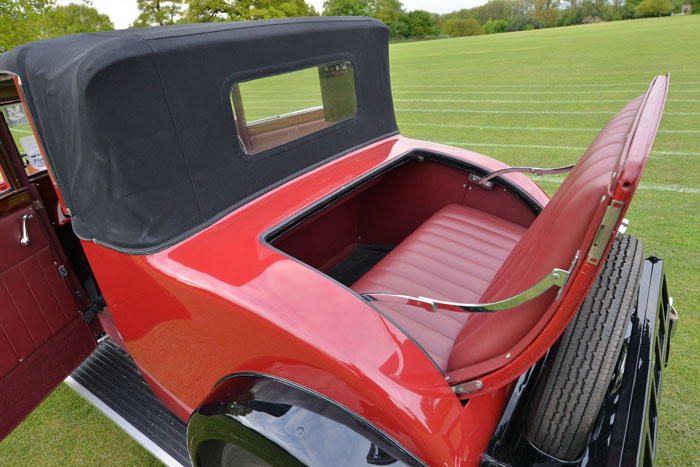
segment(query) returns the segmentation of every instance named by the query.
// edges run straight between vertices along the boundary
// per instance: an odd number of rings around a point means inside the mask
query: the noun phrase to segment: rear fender
[[[321,394],[286,380],[269,375],[250,373],[237,373],[221,380],[204,403],[193,414],[188,423],[187,440],[193,466],[203,465],[203,459],[209,458],[212,450],[220,450],[223,443],[231,443],[245,448],[274,465],[401,465],[424,466],[425,464],[391,438],[363,418]]]

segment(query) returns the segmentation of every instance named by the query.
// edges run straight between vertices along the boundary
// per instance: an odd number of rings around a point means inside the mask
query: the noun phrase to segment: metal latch
[[[102,312],[106,305],[105,298],[101,296],[91,303],[83,312],[82,316],[82,320],[86,322],[90,322],[98,313]]]
[[[66,278],[68,274],[66,267],[63,265],[61,265],[57,267],[57,269],[59,273],[62,278]]]
[[[587,262],[594,265],[598,265],[605,249],[613,233],[613,229],[620,217],[625,204],[619,201],[613,200],[606,210],[603,218],[599,226],[592,244],[588,252]]]

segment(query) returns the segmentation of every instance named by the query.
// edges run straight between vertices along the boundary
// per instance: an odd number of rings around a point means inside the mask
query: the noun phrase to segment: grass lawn
[[[641,185],[627,216],[632,221],[628,232],[644,240],[647,252],[665,258],[670,289],[681,316],[681,325],[671,351],[671,361],[663,380],[657,460],[659,465],[682,466],[700,463],[700,361],[695,354],[700,347],[700,78],[700,15],[628,21],[445,40],[393,44],[390,48],[393,93],[399,127],[405,136],[451,144],[487,154],[513,165],[558,166],[575,162],[594,136],[625,103],[644,92],[654,75],[671,72],[671,84],[666,113]],[[145,465],[157,463],[143,449],[63,385],[0,445],[0,465],[54,465],[67,464]],[[557,189],[562,176],[541,177],[539,181],[550,194]]]

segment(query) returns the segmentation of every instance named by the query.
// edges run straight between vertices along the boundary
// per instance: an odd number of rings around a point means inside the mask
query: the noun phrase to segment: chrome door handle
[[[24,247],[28,247],[31,243],[30,237],[29,237],[27,229],[27,220],[33,218],[33,215],[29,214],[25,214],[22,218],[22,236],[20,240],[20,244]]]

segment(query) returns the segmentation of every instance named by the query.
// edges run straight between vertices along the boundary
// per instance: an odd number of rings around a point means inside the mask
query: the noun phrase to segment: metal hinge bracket
[[[475,392],[479,390],[483,387],[483,383],[479,380],[470,381],[453,385],[451,387],[453,391],[456,395],[467,395]]]
[[[587,255],[587,261],[589,264],[598,265],[601,259],[603,253],[613,233],[613,229],[620,217],[625,204],[621,202],[613,200],[606,210],[603,218],[599,226],[592,244]]]
[[[106,303],[103,297],[99,297],[99,298],[91,303],[83,312],[82,316],[82,320],[86,322],[90,322],[98,313],[102,312],[105,307],[106,307]]]
[[[482,177],[472,173],[469,176],[469,181],[486,189],[492,189],[494,184],[495,183],[490,180],[498,176],[509,173],[515,173],[522,172],[533,173],[539,176],[546,174],[557,174],[571,171],[576,165],[563,166],[565,167],[549,168],[521,167],[510,167],[494,171]]]

